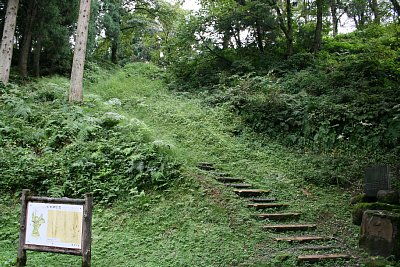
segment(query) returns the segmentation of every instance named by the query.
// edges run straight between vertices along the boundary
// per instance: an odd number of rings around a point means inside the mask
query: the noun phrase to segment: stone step
[[[269,214],[257,214],[253,215],[261,219],[278,220],[299,219],[297,218],[299,218],[301,214],[299,213],[273,213]]]
[[[296,249],[305,250],[313,250],[317,251],[328,250],[336,249],[340,249],[343,247],[337,246],[332,246],[326,245],[328,246],[324,246],[320,245],[322,246],[305,246],[299,247]]]
[[[251,184],[243,183],[226,183],[225,185],[230,187],[239,188],[251,188],[252,186]]]
[[[202,169],[200,170],[211,171],[215,171],[216,169],[212,163],[204,162],[200,162],[197,164],[197,168]]]
[[[281,208],[288,207],[289,205],[285,203],[250,203],[252,204],[248,204],[249,209],[250,208],[254,208],[258,210],[261,209],[279,208]]]
[[[332,238],[327,237],[317,236],[295,236],[291,237],[288,237],[274,238],[275,241],[295,242],[301,242],[299,243],[308,242],[319,241],[323,241],[331,239]]]
[[[229,177],[230,175],[230,174],[222,172],[218,172],[212,171],[210,172],[209,173],[209,174],[219,177]]]
[[[251,189],[237,189],[233,191],[238,195],[244,197],[259,196],[267,194],[271,192],[271,190],[252,189]]]
[[[293,225],[288,224],[285,224],[281,225],[265,225],[264,224],[263,229],[267,230],[280,231],[294,231],[309,230],[314,229],[316,228],[316,224],[291,224]]]
[[[219,177],[215,179],[218,181],[224,183],[232,183],[241,182],[245,179],[242,178],[232,177]]]
[[[275,202],[276,200],[276,198],[249,198],[249,201],[257,203],[266,203]]]
[[[350,255],[346,254],[317,254],[313,255],[303,255],[298,257],[298,261],[309,262],[316,262],[324,260],[337,260],[341,259],[342,260],[348,260],[352,258]]]

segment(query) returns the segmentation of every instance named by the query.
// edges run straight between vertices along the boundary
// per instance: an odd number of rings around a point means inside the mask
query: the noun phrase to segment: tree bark
[[[9,0],[8,2],[6,14],[5,18],[5,22],[1,44],[0,53],[0,78],[3,83],[7,84],[9,80],[10,70],[13,51],[14,37],[19,0]]]
[[[40,61],[42,46],[42,36],[40,35],[38,35],[36,41],[34,52],[33,63],[33,68],[35,77],[40,77]]]
[[[320,50],[322,38],[322,31],[323,7],[323,0],[316,0],[317,10],[317,21],[314,38],[314,42],[312,51],[315,55]]]
[[[337,11],[338,7],[337,4],[337,0],[332,0],[330,1],[330,5],[332,20],[332,31],[333,37],[337,36],[338,32],[339,17],[338,16]]]
[[[398,1],[396,0],[390,0],[393,5],[394,9],[398,16],[400,16],[400,5]]]
[[[36,18],[37,8],[37,4],[36,0],[30,0],[27,12],[26,24],[24,30],[22,42],[20,48],[19,61],[18,66],[19,64],[19,70],[22,77],[25,78],[28,76],[28,62],[29,54],[31,49],[32,41],[32,30],[33,24]]]
[[[118,62],[118,41],[113,40],[111,46],[111,59],[112,63],[117,64]]]
[[[287,26],[287,33],[288,31],[287,40],[287,55],[289,56],[293,54],[293,37],[292,18],[292,13],[291,2],[290,0],[286,0]]]
[[[262,30],[260,25],[257,20],[256,23],[256,36],[258,49],[259,49],[261,53],[264,53],[264,48],[262,34]]]
[[[374,14],[374,23],[379,24],[380,24],[381,19],[379,9],[377,0],[368,0],[369,5],[373,14]]]
[[[286,54],[289,58],[293,53],[293,36],[291,6],[290,0],[286,0],[286,7],[287,17],[286,15],[287,20],[286,25],[281,11],[278,5],[276,0],[274,0],[273,3],[275,9],[277,13],[277,16],[279,21],[279,25],[286,38],[286,42],[287,46],[286,50]]]
[[[77,28],[75,48],[72,68],[71,77],[71,81],[69,95],[69,103],[78,102],[83,102],[83,76],[86,52],[90,14],[90,10],[91,0],[81,0],[80,4],[80,8]]]

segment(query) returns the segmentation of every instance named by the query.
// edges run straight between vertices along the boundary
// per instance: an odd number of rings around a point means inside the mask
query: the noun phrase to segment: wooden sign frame
[[[82,256],[82,267],[91,267],[91,254],[92,218],[93,198],[92,194],[85,194],[85,199],[53,198],[32,196],[29,189],[22,190],[21,205],[22,203],[21,212],[18,253],[16,266],[26,266],[27,259],[26,252],[28,250],[44,252],[62,253],[72,255]],[[27,221],[27,217],[28,203],[62,204],[83,206],[82,227],[81,248],[76,249],[72,248],[55,247],[51,246],[34,245],[26,243]]]

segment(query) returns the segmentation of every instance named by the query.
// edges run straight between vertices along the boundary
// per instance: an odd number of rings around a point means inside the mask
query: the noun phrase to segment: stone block
[[[366,210],[363,215],[361,227],[361,233],[359,243],[360,247],[365,249],[371,256],[377,256],[388,257],[392,255],[397,259],[400,259],[400,235],[399,231],[400,221],[400,214],[378,210]]]
[[[398,204],[399,202],[399,195],[397,191],[393,190],[379,190],[377,193],[377,199],[379,202],[391,204]]]

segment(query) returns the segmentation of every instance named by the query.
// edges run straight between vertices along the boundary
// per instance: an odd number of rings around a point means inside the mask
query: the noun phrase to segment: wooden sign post
[[[91,232],[92,214],[93,198],[91,194],[86,194],[84,199],[54,198],[41,197],[31,196],[30,190],[24,189],[22,193],[21,202],[22,205],[21,214],[17,266],[26,266],[27,259],[26,250],[60,253],[82,256],[82,267],[91,267]]]

